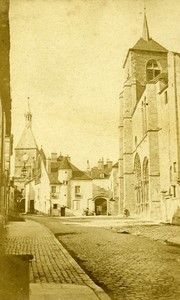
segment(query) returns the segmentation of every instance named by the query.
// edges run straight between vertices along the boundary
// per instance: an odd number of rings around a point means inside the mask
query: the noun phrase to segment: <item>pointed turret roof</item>
[[[149,33],[148,25],[146,15],[146,11],[144,11],[144,19],[143,26],[142,37],[145,41],[149,41],[150,40]]]
[[[25,128],[19,141],[16,147],[16,149],[37,149],[38,147],[36,142],[31,128]]]
[[[144,8],[144,18],[143,25],[142,36],[134,46],[134,47],[130,49],[137,50],[155,51],[162,52],[168,52],[168,50],[166,49],[158,43],[151,38],[150,39],[148,24],[146,15],[146,11]]]
[[[135,50],[153,51],[154,52],[162,52],[167,53],[168,51],[167,49],[162,46],[154,40],[151,37],[150,39],[148,24],[146,14],[144,11],[144,18],[143,25],[142,36],[132,48],[130,48],[127,54],[123,67],[125,66],[128,56],[130,51]]]
[[[29,105],[28,106],[28,110],[25,114],[25,128],[19,141],[16,147],[16,149],[38,149],[38,147],[34,136],[32,130],[32,113],[31,113]]]

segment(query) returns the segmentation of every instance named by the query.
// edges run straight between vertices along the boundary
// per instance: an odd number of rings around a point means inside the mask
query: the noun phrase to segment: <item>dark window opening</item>
[[[168,98],[167,91],[165,91],[164,96],[164,103],[167,104],[168,102]]]
[[[160,70],[158,66],[156,61],[154,60],[152,60],[147,63],[146,72],[146,80],[149,81],[153,80],[153,79],[159,75],[161,71]]]

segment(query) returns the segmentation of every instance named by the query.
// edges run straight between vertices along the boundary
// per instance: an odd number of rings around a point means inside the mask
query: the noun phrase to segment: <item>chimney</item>
[[[106,163],[108,168],[111,169],[113,165],[113,161],[111,161],[108,159],[107,158]]]
[[[101,159],[99,159],[98,164],[98,168],[99,170],[103,170],[104,168],[104,162],[103,157],[101,161]]]
[[[58,161],[57,160],[57,153],[51,153],[51,160],[54,162]]]

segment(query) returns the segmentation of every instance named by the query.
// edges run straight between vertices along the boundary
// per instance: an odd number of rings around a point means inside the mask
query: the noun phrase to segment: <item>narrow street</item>
[[[103,288],[113,300],[163,300],[167,299],[176,300],[180,300],[180,249],[166,244],[162,241],[154,241],[150,238],[128,234],[122,234],[107,228],[85,226],[89,220],[80,221],[71,219],[40,217],[33,216],[28,218],[35,220],[48,227],[93,280],[97,284]],[[158,228],[158,232],[164,234],[164,231],[172,230],[179,230],[169,226]]]

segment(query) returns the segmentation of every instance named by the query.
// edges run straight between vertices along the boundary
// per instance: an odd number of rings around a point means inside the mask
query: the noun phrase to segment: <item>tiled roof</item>
[[[72,173],[72,178],[76,178],[80,177],[85,173],[83,171],[79,170],[73,170]]]
[[[57,162],[51,162],[51,172],[57,172],[59,168],[59,163]]]
[[[67,157],[63,157],[63,158],[59,163],[59,169],[72,169],[71,164],[68,160]]]
[[[71,179],[76,180],[92,180],[92,178],[88,175],[83,172],[82,171],[83,175],[82,173],[81,175],[77,177],[74,177]]]
[[[71,163],[67,157],[63,157],[63,158],[62,160],[57,162],[59,170],[60,169],[69,169],[73,171],[74,172],[81,172],[81,173],[83,172],[79,170],[76,166]]]
[[[91,177],[94,179],[105,179],[109,178],[110,174],[109,174],[110,172],[106,170],[101,170],[97,168],[92,168],[91,173]],[[100,177],[100,174],[104,173],[102,174],[104,174],[104,178]]]
[[[58,179],[58,173],[52,173],[48,174],[50,182],[50,184],[60,184],[60,181]]]
[[[168,51],[168,50],[152,39],[147,40],[149,41],[142,39],[144,38],[140,38],[136,44],[135,44],[133,48],[129,49],[132,50],[141,50],[152,51],[163,52],[167,53]]]

